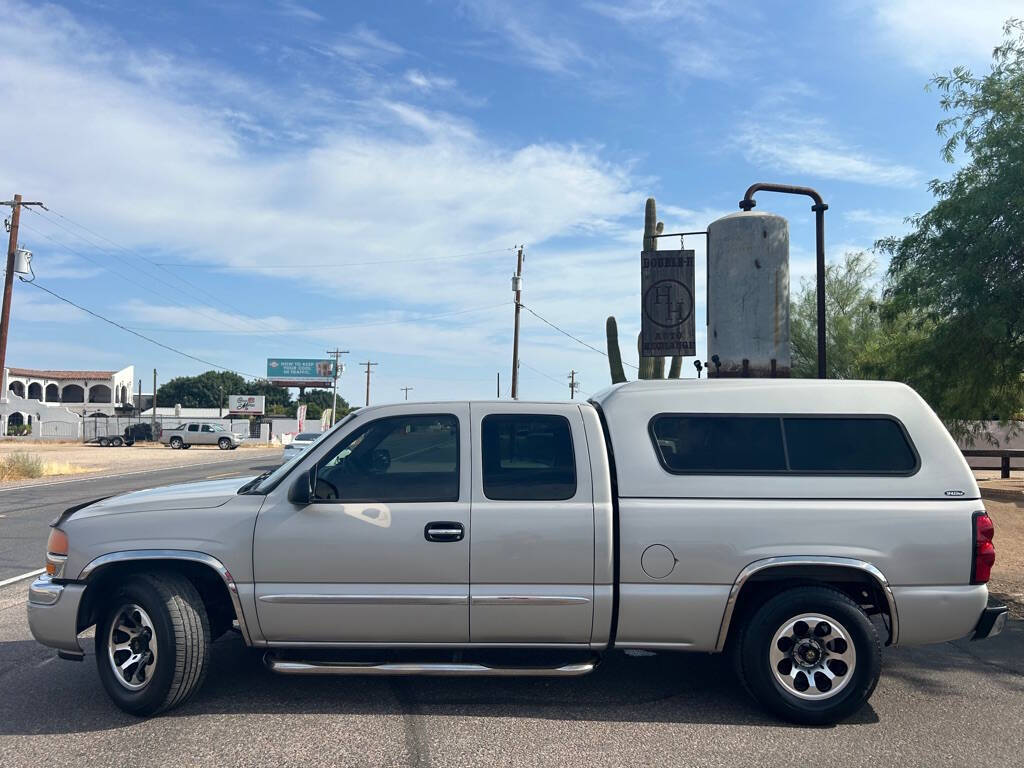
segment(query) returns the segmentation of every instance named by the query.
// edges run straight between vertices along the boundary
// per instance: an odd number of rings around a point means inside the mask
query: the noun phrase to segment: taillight
[[[978,512],[973,515],[974,550],[971,579],[971,584],[983,584],[989,581],[991,574],[991,570],[995,562],[995,550],[993,542],[994,532],[994,524],[986,512]]]

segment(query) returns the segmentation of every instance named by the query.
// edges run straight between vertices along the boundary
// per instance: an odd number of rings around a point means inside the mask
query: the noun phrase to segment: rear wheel
[[[183,446],[183,440],[179,437],[175,436],[170,438],[169,445],[172,449],[181,449]]]
[[[141,574],[126,582],[110,596],[96,628],[95,645],[98,672],[105,689],[116,704],[125,711],[140,716],[153,715],[182,704],[199,688],[205,676],[209,660],[210,629],[204,604],[194,586],[184,577],[172,573]]]
[[[763,706],[786,720],[802,724],[831,724],[846,718],[861,708],[871,696],[880,675],[881,659],[880,645],[876,630],[862,610],[843,593],[828,587],[809,586],[790,589],[769,600],[753,613],[742,626],[734,648],[737,672],[748,691]]]
[[[121,447],[125,444],[121,437],[115,437],[111,440],[113,447]]]
[[[110,443],[109,439],[105,437],[102,437],[98,439],[98,444],[102,447],[107,447],[111,444]]]
[[[231,448],[231,439],[224,437],[218,440],[218,446],[220,450],[227,450]]]

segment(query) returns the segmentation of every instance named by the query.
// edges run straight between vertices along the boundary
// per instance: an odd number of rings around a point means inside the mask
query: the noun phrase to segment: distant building
[[[4,373],[4,391],[26,400],[55,405],[61,405],[83,416],[96,414],[109,415],[134,410],[133,386],[134,382],[134,366],[128,366],[117,371],[87,370],[57,370],[14,368],[7,368]],[[7,417],[9,421],[18,417],[12,411]]]

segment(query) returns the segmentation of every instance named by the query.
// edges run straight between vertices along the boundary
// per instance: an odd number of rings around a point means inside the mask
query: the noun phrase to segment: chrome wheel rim
[[[850,635],[844,626],[833,618],[821,613],[805,613],[787,620],[773,636],[768,656],[775,679],[785,692],[799,699],[818,701],[834,697],[848,685],[856,670],[856,650]]]
[[[136,691],[149,685],[156,668],[157,654],[157,641],[154,627],[151,619],[144,609],[135,604],[125,604],[119,608],[111,624],[108,636],[108,659],[115,677],[122,686],[129,690]]]

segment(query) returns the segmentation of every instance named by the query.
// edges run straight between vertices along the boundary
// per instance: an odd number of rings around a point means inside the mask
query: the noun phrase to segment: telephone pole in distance
[[[580,384],[575,378],[577,372],[575,370],[571,370],[568,377],[570,381],[569,388],[570,386],[570,398],[574,400],[575,392],[579,390]]]
[[[404,398],[407,402],[408,398],[408,392],[414,388],[410,386],[411,387],[404,387],[400,388],[404,393]]]
[[[519,338],[521,303],[523,259],[524,260],[523,246],[519,246],[517,252],[517,270],[512,279],[512,287],[514,292],[515,302],[514,327],[513,354],[511,389],[511,399],[518,399]]]
[[[349,353],[349,350],[341,350],[337,348],[333,350],[327,350],[326,354],[331,355],[334,360],[334,370],[331,415],[331,427],[335,422],[336,418],[337,400],[337,383],[341,372],[340,361],[340,355]]]
[[[365,405],[369,407],[370,401],[370,386],[371,366],[375,366],[379,363],[368,361],[360,364],[366,366],[366,388]]]

